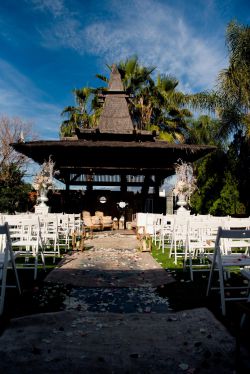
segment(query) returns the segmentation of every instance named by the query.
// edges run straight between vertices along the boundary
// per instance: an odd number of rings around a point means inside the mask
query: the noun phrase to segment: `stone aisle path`
[[[113,312],[133,313],[134,312],[168,312],[168,301],[156,295],[156,287],[175,281],[152,257],[150,253],[137,251],[138,244],[135,236],[118,234],[114,235],[110,234],[98,235],[92,240],[86,241],[86,250],[83,252],[76,252],[68,256],[60,263],[59,267],[49,274],[45,281],[74,286],[70,296],[66,301],[66,306],[68,310],[77,307],[83,310],[102,312],[106,311]]]
[[[213,372],[234,373],[234,340],[226,330],[207,309],[203,308],[175,313],[169,309],[167,299],[161,299],[155,292],[156,287],[174,281],[169,274],[156,263],[149,253],[141,253],[136,249],[137,245],[135,237],[131,236],[103,234],[87,242],[88,249],[82,253],[75,253],[65,257],[59,267],[51,272],[47,278],[46,282],[59,282],[73,286],[72,292],[66,301],[65,311],[24,317],[13,320],[8,328],[0,338],[1,370],[5,373],[80,373],[156,373],[209,373]]]

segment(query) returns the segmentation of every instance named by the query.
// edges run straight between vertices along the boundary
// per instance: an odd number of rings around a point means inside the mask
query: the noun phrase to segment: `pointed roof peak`
[[[124,89],[123,84],[121,78],[121,76],[117,67],[116,64],[113,64],[112,67],[108,88],[109,91],[119,91],[124,92]]]
[[[112,64],[111,68],[111,72],[114,73],[119,73],[119,71],[116,64]]]
[[[127,95],[124,91],[123,82],[122,84],[121,76],[116,65],[113,63],[108,87],[108,91],[105,92],[105,100],[103,109],[99,119],[99,129],[101,133],[116,133],[120,134],[133,133],[134,127],[129,113],[127,100],[126,99]]]

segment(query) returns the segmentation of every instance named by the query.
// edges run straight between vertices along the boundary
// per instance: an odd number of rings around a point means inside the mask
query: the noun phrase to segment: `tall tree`
[[[238,24],[234,20],[228,24],[226,35],[226,41],[229,53],[229,64],[228,68],[221,71],[218,78],[218,93],[221,99],[220,115],[223,121],[231,128],[237,130],[239,129],[244,131],[249,138],[250,136],[250,66],[250,27]]]
[[[232,137],[238,130],[243,131],[249,138],[250,134],[250,47],[250,26],[241,25],[234,21],[228,24],[226,32],[226,43],[228,51],[229,63],[227,68],[222,70],[218,75],[217,85],[214,90],[209,91],[187,96],[187,99],[192,106],[198,109],[205,109],[215,112],[221,123],[220,137]]]
[[[151,103],[152,109],[152,113],[148,127],[157,126],[160,131],[160,137],[171,142],[185,142],[185,133],[187,128],[188,120],[192,117],[192,113],[187,109],[185,95],[176,89],[179,83],[177,79],[170,75],[157,75],[156,81],[151,89],[151,93],[149,103]]]
[[[130,97],[128,101],[130,113],[135,126],[140,129],[154,130],[158,130],[161,137],[173,142],[183,142],[185,139],[185,131],[188,118],[192,115],[190,111],[185,108],[185,95],[177,91],[178,81],[174,77],[167,75],[158,75],[155,81],[152,76],[156,67],[146,67],[140,64],[138,57],[134,56],[118,63],[117,67],[120,73],[125,90]],[[62,115],[68,114],[68,119],[61,124],[61,134],[66,135],[72,134],[76,127],[84,128],[94,126],[97,124],[101,109],[101,104],[98,98],[99,93],[106,88],[100,87],[96,89],[86,88],[74,91],[77,105],[64,108]],[[98,74],[96,76],[104,82],[108,84],[108,78],[102,75]],[[107,66],[111,70],[112,66]]]
[[[76,106],[69,106],[64,109],[61,114],[64,116],[66,115],[68,118],[62,122],[60,129],[60,136],[71,136],[74,132],[76,128],[90,128],[96,126],[99,116],[101,108],[101,104],[98,100],[98,89],[88,87],[84,87],[80,89],[74,89],[73,92],[75,98]]]
[[[11,147],[11,143],[20,142],[27,140],[35,140],[36,136],[33,130],[31,123],[27,123],[18,118],[11,118],[3,116],[0,119],[0,170],[8,168],[9,165],[16,165],[17,168],[21,169],[25,168],[29,161],[27,157],[17,152]]]
[[[32,129],[32,125],[24,122],[18,118],[1,117],[0,120],[0,212],[9,212],[13,213],[16,210],[25,210],[28,205],[28,193],[31,189],[30,185],[24,183],[23,179],[27,166],[29,162],[28,158],[17,152],[11,147],[11,143],[13,143],[27,139],[34,139],[35,137]]]
[[[226,43],[229,55],[229,60],[228,67],[219,73],[217,85],[213,91],[200,93],[189,97],[190,103],[198,108],[203,108],[213,111],[217,115],[219,127],[214,123],[215,126],[210,127],[211,133],[209,137],[203,137],[205,127],[195,123],[191,127],[191,132],[188,137],[193,140],[194,130],[196,137],[198,129],[198,139],[206,141],[212,141],[213,136],[221,150],[196,163],[198,176],[197,180],[199,189],[193,198],[195,207],[202,212],[209,212],[213,214],[250,214],[249,197],[248,188],[250,181],[250,172],[249,165],[250,153],[249,149],[250,141],[250,27],[241,25],[234,21],[229,23],[226,32]],[[218,152],[223,156],[218,162]],[[216,197],[213,191],[214,185],[216,188]],[[222,170],[219,165],[223,165]],[[212,170],[213,175],[210,175]]]
[[[220,130],[221,124],[220,120],[211,117],[207,115],[201,115],[196,119],[191,119],[187,127],[186,136],[186,144],[199,144],[214,145],[219,147],[223,147],[225,145],[223,140],[220,135]]]

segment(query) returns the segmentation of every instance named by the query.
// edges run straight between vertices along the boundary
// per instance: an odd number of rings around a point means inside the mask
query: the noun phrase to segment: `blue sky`
[[[59,126],[62,120],[60,113],[65,106],[74,104],[72,89],[88,85],[97,87],[98,81],[95,77],[96,73],[107,74],[106,63],[111,64],[136,54],[144,65],[157,67],[157,71],[174,75],[180,82],[180,89],[186,92],[196,92],[214,87],[218,72],[227,65],[227,51],[225,45],[225,29],[229,21],[234,19],[245,25],[250,24],[250,5],[249,0],[95,0],[0,0],[0,116],[20,117],[24,121],[32,122],[39,139],[58,139]]]

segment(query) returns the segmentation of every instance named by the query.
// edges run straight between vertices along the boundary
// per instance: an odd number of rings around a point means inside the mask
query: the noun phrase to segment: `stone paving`
[[[48,281],[69,284],[73,286],[90,287],[153,287],[174,281],[170,274],[167,274],[165,270],[153,259],[150,253],[146,252],[140,252],[137,248],[137,242],[135,236],[125,236],[119,235],[100,238],[86,241],[86,250],[82,252],[76,252],[67,256],[62,260],[57,269],[50,273],[46,279]]]
[[[112,234],[97,235],[93,240],[89,240],[85,242],[86,250],[83,252],[76,252],[69,255],[64,258],[56,269],[47,276],[46,282],[60,283],[73,286],[73,288],[65,303],[66,309],[80,308],[87,311],[101,312],[129,313],[168,312],[168,303],[167,299],[162,298],[156,294],[156,287],[175,281],[152,257],[150,253],[137,251],[138,244],[135,235]]]
[[[170,275],[156,263],[149,253],[142,253],[137,250],[136,237],[118,234],[114,235],[104,234],[86,242],[87,251],[66,256],[57,269],[53,270],[46,279],[47,283],[58,282],[73,286],[71,293],[65,301],[65,311],[24,317],[13,320],[0,338],[1,371],[5,373],[67,373],[156,373],[235,373],[234,346],[235,340],[207,309],[203,308],[175,313],[170,310],[167,300],[159,297],[155,291],[156,287],[174,281]]]

